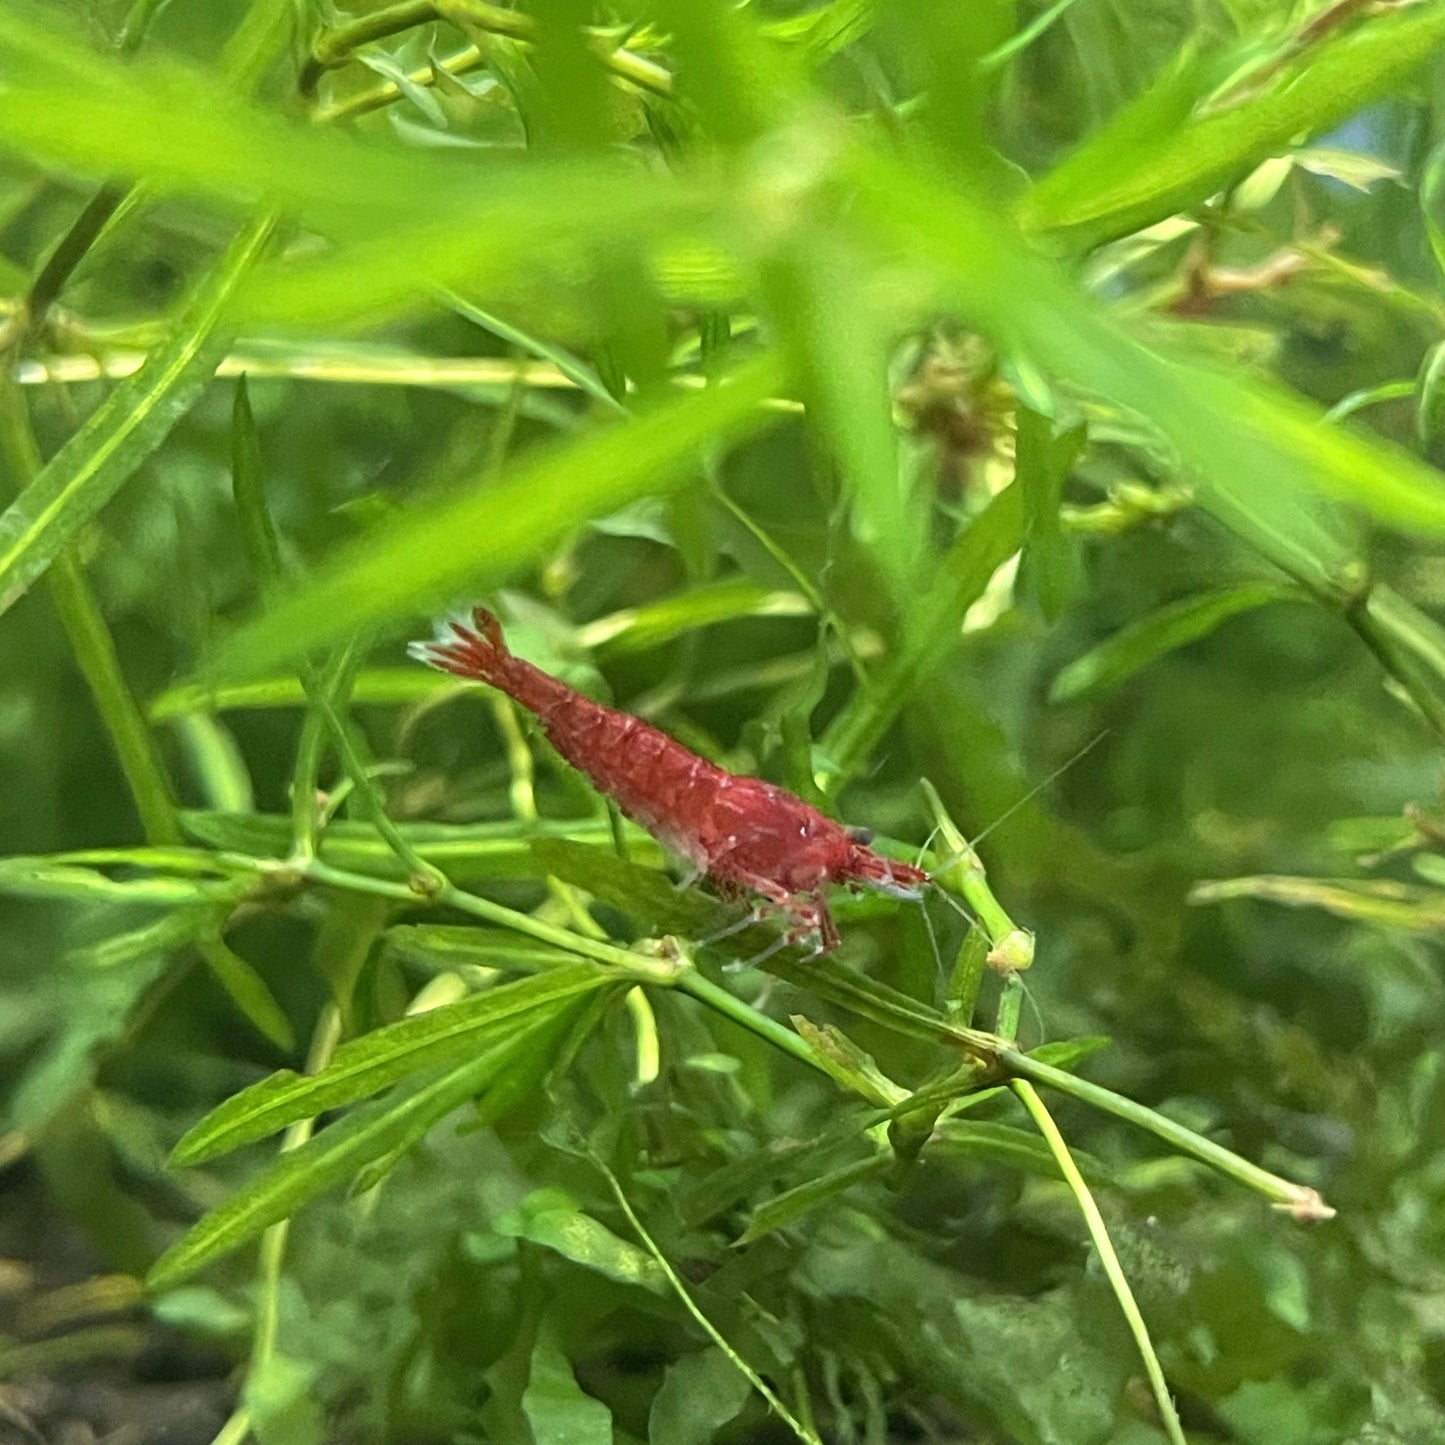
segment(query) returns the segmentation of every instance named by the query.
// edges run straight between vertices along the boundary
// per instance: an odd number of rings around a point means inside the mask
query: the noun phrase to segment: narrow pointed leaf
[[[573,822],[537,820],[523,833],[514,822],[455,825],[423,823],[402,825],[400,836],[426,860],[444,868],[454,881],[478,878],[544,877],[549,870],[534,856],[537,842],[548,839],[610,845],[613,836],[607,822],[579,819]],[[292,844],[290,819],[280,815],[186,811],[181,819],[188,834],[217,849],[264,857],[286,858]],[[356,820],[340,820],[327,826],[319,854],[325,863],[378,878],[406,878],[409,870],[372,825]],[[661,861],[661,847],[644,831],[628,823],[625,834],[630,848],[639,860]]]
[[[1414,933],[1438,934],[1445,930],[1445,898],[1438,887],[1426,887],[1379,879],[1322,879],[1276,875],[1257,875],[1197,884],[1188,895],[1191,904],[1212,904],[1245,897],[1292,907],[1316,908],[1340,918]]]
[[[1024,527],[1019,487],[1011,485],[998,495],[969,524],[942,563],[934,583],[908,620],[902,644],[857,692],[827,730],[820,749],[839,786],[856,774],[927,673],[939,664],[957,640],[965,612],[982,593],[996,569],[1019,548]]]
[[[212,976],[242,1014],[271,1042],[287,1053],[295,1047],[295,1037],[289,1020],[259,972],[246,960],[231,949],[217,932],[199,941],[199,951]]]
[[[1055,703],[1075,701],[1108,690],[1168,653],[1208,635],[1229,618],[1273,602],[1302,599],[1298,590],[1277,584],[1260,582],[1244,584],[1178,600],[1127,626],[1063,669],[1054,681],[1048,697]]]
[[[1135,114],[1157,103],[1157,91],[1177,82],[1168,76],[1084,144],[1024,196],[1018,215],[1027,230],[1061,237],[1078,250],[1146,226],[1200,202],[1306,136],[1320,134],[1377,97],[1397,88],[1404,77],[1424,63],[1445,37],[1445,10],[1434,6],[1398,6],[1316,46],[1300,60],[1279,66],[1253,96],[1245,93],[1211,113],[1166,124],[1139,125]]]
[[[222,646],[208,672],[215,676],[257,672],[365,625],[448,604],[465,593],[480,593],[590,519],[602,516],[639,497],[677,485],[690,458],[705,444],[752,429],[762,424],[761,405],[779,385],[779,368],[768,357],[742,368],[724,383],[672,401],[652,412],[522,462],[496,483],[480,484],[414,512],[357,543],[304,588],[286,597]]]
[[[25,897],[61,900],[74,903],[116,903],[173,907],[208,902],[221,902],[238,896],[237,884],[165,877],[114,879],[94,869],[45,857],[14,856],[0,859],[0,892]]]
[[[546,1032],[540,1022],[536,1028],[512,1034],[480,1055],[420,1086],[406,1090],[400,1102],[390,1098],[360,1107],[295,1150],[283,1154],[266,1172],[201,1221],[159,1258],[146,1281],[153,1292],[170,1288],[294,1212],[324,1189],[356,1176],[370,1161],[414,1145],[432,1126],[489,1085],[518,1052],[528,1047],[535,1033]]]
[[[585,1268],[620,1283],[636,1285],[661,1294],[666,1290],[665,1275],[651,1255],[636,1244],[621,1238],[599,1220],[575,1206],[555,1203],[550,1207],[532,1207],[525,1201],[515,1217],[506,1217],[497,1224],[498,1233],[527,1239]]]
[[[889,1155],[880,1153],[851,1163],[788,1190],[758,1207],[745,1231],[736,1242],[737,1247],[743,1247],[795,1222],[857,1183],[885,1172],[893,1163]]]
[[[200,394],[226,350],[228,339],[217,327],[236,290],[266,246],[274,226],[274,215],[259,215],[241,231],[209,277],[197,288],[166,343],[157,348],[134,376],[121,383],[0,517],[0,612],[9,607],[44,570],[80,527],[94,516],[162,442]]]
[[[589,964],[555,969],[385,1026],[339,1047],[329,1067],[311,1076],[284,1069],[225,1101],[191,1129],[176,1146],[172,1158],[177,1165],[193,1165],[279,1131],[288,1124],[368,1096],[422,1070],[442,1066],[476,1050],[501,1030],[515,1031],[544,1016],[552,1016],[561,1004],[609,984],[609,974]]]
[[[1025,535],[1020,577],[1027,579],[1046,619],[1052,621],[1064,605],[1070,587],[1071,557],[1060,520],[1060,505],[1071,466],[1085,445],[1086,433],[1082,424],[1056,434],[1052,420],[1021,405],[1017,413],[1017,480],[1021,488],[1025,520]]]

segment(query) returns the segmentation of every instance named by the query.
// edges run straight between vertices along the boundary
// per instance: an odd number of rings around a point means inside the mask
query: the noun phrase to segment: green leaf
[[[1072,1070],[1079,1064],[1110,1046],[1112,1039],[1104,1035],[1085,1035],[1076,1038],[1058,1041],[1042,1045],[1028,1052],[1027,1057],[1038,1060],[1058,1068]]]
[[[831,0],[831,3],[782,19],[770,20],[760,28],[768,38],[800,47],[810,58],[817,60],[836,53],[868,33],[875,21],[875,0]]]
[[[1055,619],[1066,601],[1071,582],[1071,558],[1060,520],[1060,507],[1069,471],[1085,446],[1087,431],[1082,424],[1056,433],[1050,419],[1021,404],[1017,410],[1017,480],[1021,489],[1024,512],[1024,542],[1020,577],[1030,583],[1046,621]]]
[[[850,163],[860,187],[859,207],[919,261],[929,260],[965,315],[1009,355],[1150,420],[1186,470],[1200,479],[1200,502],[1283,569],[1323,595],[1346,599],[1359,589],[1360,570],[1346,522],[1328,502],[1343,501],[1360,507],[1383,522],[1433,535],[1445,531],[1445,489],[1439,474],[1400,448],[1341,427],[1326,426],[1319,411],[1277,386],[1235,377],[1137,339],[1050,263],[1031,253],[1003,219],[938,175],[857,149]]]
[[[1011,485],[992,499],[985,510],[971,521],[940,564],[937,579],[906,621],[902,643],[854,695],[826,732],[819,749],[834,777],[834,790],[857,773],[920,683],[938,666],[956,641],[965,612],[982,593],[993,574],[1020,546],[1023,524],[1020,488]]]
[[[499,338],[556,366],[559,372],[584,392],[609,410],[625,410],[604,384],[595,369],[566,349],[536,336],[480,307],[454,291],[446,292],[447,303],[460,315]]]
[[[777,1196],[756,1209],[747,1228],[736,1242],[738,1248],[747,1245],[795,1222],[862,1180],[885,1173],[893,1165],[890,1156],[881,1153],[848,1164],[812,1179]]]
[[[153,351],[138,373],[120,384],[0,517],[0,612],[6,609],[41,575],[59,550],[92,518],[166,438],[172,428],[199,397],[226,348],[228,338],[217,330],[223,314],[270,239],[276,217],[266,212],[245,226],[181,313],[167,341]]]
[[[1441,273],[1445,273],[1445,145],[1437,144],[1425,165],[1420,187],[1420,204],[1427,235],[1437,268]]]
[[[801,1037],[809,1044],[821,1067],[844,1088],[878,1107],[889,1108],[907,1098],[907,1092],[884,1075],[872,1057],[832,1024],[818,1026],[803,1015],[793,1014],[790,1020]]]
[[[957,1360],[974,1362],[970,1392],[1012,1437],[1053,1445],[1101,1445],[1118,1438],[1115,1403],[1128,1373],[1126,1354],[1111,1347],[1108,1330],[1089,1317],[1079,1301],[1061,1290],[1053,1296],[1030,1299],[959,1294],[953,1303],[954,1327],[948,1333]],[[1086,1302],[1097,1312],[1104,1301],[1095,1299]]]
[[[0,893],[81,903],[117,903],[171,907],[225,901],[237,896],[237,885],[158,877],[117,880],[93,869],[42,857],[16,856],[0,859]]]
[[[1394,89],[1445,40],[1445,13],[1437,8],[1406,6],[1339,33],[1307,49],[1303,58],[1278,66],[1252,95],[1245,84],[1235,102],[1218,102],[1211,113],[1183,114],[1177,104],[1161,109],[1161,97],[1181,91],[1192,103],[1211,74],[1227,74],[1229,57],[1210,58],[1193,74],[1171,72],[1053,170],[1024,197],[1017,214],[1026,231],[1047,234],[1080,251],[1196,205],[1305,136],[1322,133],[1378,97]],[[1254,42],[1246,41],[1236,53],[1249,54]]]
[[[533,1040],[548,1033],[544,1021],[492,1045],[480,1055],[430,1081],[402,1089],[400,1100],[390,1098],[361,1106],[296,1149],[282,1154],[262,1175],[200,1221],[156,1262],[146,1281],[153,1291],[168,1289],[260,1234],[267,1227],[290,1215],[322,1191],[356,1175],[371,1161],[414,1145],[437,1122],[490,1085]]]
[[[702,221],[715,198],[713,182],[623,163],[610,155],[523,158],[499,149],[456,152],[405,146],[280,118],[274,112],[239,100],[208,70],[152,56],[134,67],[82,49],[57,28],[25,20],[13,8],[0,15],[0,62],[7,80],[0,97],[0,146],[83,173],[148,181],[167,191],[193,191],[248,210],[259,194],[338,244],[319,259],[288,259],[265,269],[247,289],[236,317],[293,328],[300,319],[335,318],[347,323],[416,306],[431,286],[477,288],[520,273],[534,278],[545,265],[561,268],[588,254],[599,236],[638,241],[678,234]]]
[[[250,403],[247,381],[244,375],[237,379],[234,393],[231,436],[232,452],[232,487],[246,552],[263,595],[268,595],[280,582],[284,573],[277,536],[271,522],[265,495],[264,472],[259,436]]]
[[[1400,169],[1376,156],[1354,151],[1314,147],[1295,151],[1291,158],[1294,165],[1313,174],[1335,180],[1363,192],[1378,180],[1390,180],[1404,183],[1405,178]]]
[[[1124,627],[1100,645],[1062,669],[1050,689],[1049,700],[1054,703],[1072,702],[1109,690],[1168,653],[1208,635],[1229,618],[1270,603],[1303,600],[1297,589],[1270,583],[1248,583],[1180,599]]]
[[[77,849],[53,855],[37,861],[63,866],[75,865],[85,869],[106,868],[144,869],[187,875],[229,875],[239,878],[248,874],[248,867],[234,859],[223,858],[206,849],[163,845],[114,848]]]
[[[252,782],[246,761],[234,737],[224,725],[207,712],[183,713],[176,717],[174,730],[198,785],[202,797],[208,806],[222,812],[248,812],[255,806]]]
[[[648,1423],[649,1445],[710,1445],[719,1430],[739,1414],[751,1394],[750,1382],[721,1348],[714,1346],[685,1355],[668,1366],[651,1406]]]
[[[489,166],[474,159],[464,176],[451,176],[452,196],[473,197],[486,193],[486,203],[428,198],[406,219],[330,248],[323,258],[268,266],[247,289],[237,313],[249,326],[279,328],[301,322],[354,326],[429,306],[430,291],[487,286],[503,289],[550,271],[561,285],[573,280],[598,235],[608,235],[628,250],[649,250],[672,232],[703,223],[716,197],[703,185],[634,167],[619,168],[600,157],[585,167],[574,161],[528,162],[494,158]],[[567,194],[567,206],[556,206],[543,198]]]
[[[550,870],[534,859],[537,844],[543,840],[576,841],[582,844],[612,843],[612,833],[607,821],[579,820],[571,823],[547,820],[523,825],[513,822],[458,825],[424,823],[402,825],[400,835],[427,861],[444,868],[453,879],[543,877]],[[190,810],[182,815],[183,828],[192,836],[217,849],[259,857],[286,858],[292,847],[291,822],[285,816],[265,814],[225,814]],[[369,823],[344,820],[330,823],[322,837],[320,856],[326,864],[375,877],[407,878],[408,868]],[[629,824],[626,830],[628,845],[639,858],[661,859],[661,848],[646,832]]]
[[[154,722],[200,712],[283,707],[307,707],[309,698],[295,672],[242,682],[211,685],[183,684],[167,689],[152,701],[147,711]],[[401,667],[367,669],[359,673],[348,696],[355,705],[402,705],[421,702],[461,690],[463,684],[434,670],[410,665]]]
[[[776,390],[780,376],[771,359],[763,359],[740,370],[728,380],[515,466],[499,481],[439,501],[396,522],[378,527],[298,591],[282,597],[268,612],[230,639],[213,658],[207,677],[256,672],[364,626],[446,604],[465,592],[481,593],[590,518],[600,516],[642,496],[679,484],[683,466],[701,445],[742,433],[761,425],[760,405]]]
[[[219,985],[244,1016],[270,1041],[282,1050],[289,1052],[295,1047],[295,1036],[289,1020],[259,973],[225,943],[217,931],[199,941],[198,947],[206,966]]]
[[[1445,897],[1438,887],[1425,887],[1386,880],[1334,880],[1276,875],[1259,875],[1199,883],[1189,893],[1189,902],[1206,905],[1244,897],[1296,907],[1317,908],[1344,919],[1423,934],[1438,934],[1445,930]],[[1436,869],[1433,854],[1416,857],[1415,867],[1437,884],[1445,884],[1445,861]]]
[[[578,640],[586,646],[604,648],[606,657],[650,649],[707,626],[742,618],[811,616],[812,604],[801,593],[771,589],[746,579],[728,578],[694,587],[643,606],[614,613],[578,629]]]
[[[953,1154],[1047,1178],[1057,1179],[1062,1176],[1057,1162],[1048,1146],[1036,1133],[998,1123],[944,1119],[937,1124],[928,1148],[945,1156]],[[1092,1183],[1106,1183],[1112,1174],[1102,1162],[1073,1149],[1072,1153],[1084,1176]]]
[[[858,542],[880,565],[885,583],[899,599],[912,595],[921,561],[926,510],[904,484],[888,385],[889,341],[868,289],[869,264],[839,238],[811,228],[793,240],[768,270],[765,287],[777,325],[791,349],[794,371],[802,380],[806,414],[821,443],[834,455],[851,508],[851,525]]]
[[[614,1445],[612,1413],[602,1402],[586,1394],[578,1385],[570,1363],[550,1328],[545,1325],[539,1332],[532,1353],[527,1386],[522,1396],[522,1409],[531,1427],[535,1445]]]
[[[815,1178],[856,1161],[860,1148],[877,1149],[866,1141],[866,1130],[888,1120],[886,1111],[847,1110],[823,1131],[803,1139],[774,1139],[765,1147],[745,1153],[687,1185],[676,1194],[677,1211],[685,1228],[695,1229],[754,1196],[766,1186],[802,1174]]]
[[[649,925],[683,936],[700,937],[724,925],[730,915],[724,906],[696,889],[680,889],[665,873],[630,859],[622,859],[609,847],[563,838],[539,838],[530,845],[541,871],[580,888]]]
[[[1009,38],[980,59],[979,64],[982,69],[994,69],[1003,67],[1015,56],[1031,45],[1051,27],[1077,0],[1056,0],[1046,9],[1041,11],[1026,25]]]
[[[384,936],[388,952],[401,960],[438,973],[469,969],[484,969],[494,973],[504,970],[538,972],[572,962],[571,957],[555,946],[520,935],[509,929],[477,926],[422,924],[397,924],[388,929]]]
[[[559,1196],[557,1191],[545,1190],[523,1202],[517,1211],[498,1220],[494,1228],[501,1235],[527,1239],[589,1270],[623,1284],[636,1285],[660,1294],[667,1292],[666,1276],[651,1255],[640,1247],[617,1236],[600,1221]]]
[[[193,191],[233,204],[265,194],[290,215],[333,237],[390,234],[396,242],[413,225],[419,234],[440,234],[439,217],[447,227],[478,224],[494,203],[497,238],[508,249],[537,242],[536,223],[558,233],[563,222],[582,234],[588,198],[630,196],[626,206],[662,212],[662,192],[679,193],[663,179],[632,169],[566,159],[545,165],[510,155],[417,148],[293,120],[238,98],[207,69],[153,54],[133,65],[75,44],[69,33],[12,8],[0,13],[0,56],[7,82],[0,99],[0,146],[47,158],[72,171],[152,180],[168,190]],[[390,270],[401,276],[415,259],[402,244]],[[570,205],[561,212],[545,198],[566,193]]]
[[[1399,683],[1408,691],[1408,696],[1438,733],[1445,734],[1445,630],[1438,621],[1385,583],[1375,581],[1361,599],[1364,605],[1350,608],[1347,615],[1353,627]]]
[[[320,1445],[325,1438],[325,1420],[316,1389],[316,1367],[275,1351],[266,1354],[246,1376],[243,1398],[251,1416],[251,1429],[259,1445]]]
[[[848,1009],[855,1014],[910,1036],[938,1041],[958,1042],[971,1032],[948,1024],[937,1011],[880,981],[843,966],[833,955],[813,956],[784,952],[773,957],[767,964],[770,972]]]
[[[34,1059],[26,1059],[21,1069],[10,1068],[14,1080],[7,1121],[37,1140],[93,1085],[94,1076],[106,1054],[130,1030],[136,1007],[167,970],[173,952],[214,924],[215,908],[208,906],[177,908],[142,928],[114,932],[93,944],[70,951],[63,969],[45,974],[45,997],[55,1025],[50,1040]]]
[[[553,1016],[560,1005],[612,982],[606,971],[591,965],[575,965],[495,988],[483,994],[384,1026],[339,1047],[327,1068],[310,1076],[283,1070],[229,1098],[187,1132],[175,1148],[172,1158],[176,1165],[191,1166],[278,1131],[290,1123],[373,1094],[421,1070],[445,1065],[489,1042],[497,1031],[533,1027],[538,1016]]]

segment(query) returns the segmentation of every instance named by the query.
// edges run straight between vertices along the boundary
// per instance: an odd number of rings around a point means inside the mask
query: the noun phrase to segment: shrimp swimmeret
[[[442,670],[497,687],[534,715],[557,750],[628,815],[713,881],[726,896],[751,892],[779,911],[789,923],[783,942],[796,943],[814,937],[818,953],[833,949],[840,939],[823,892],[829,883],[873,888],[899,897],[917,898],[931,877],[921,868],[880,855],[868,846],[869,833],[845,827],[786,790],[755,777],[734,774],[702,758],[641,719],[598,703],[508,651],[497,617],[479,607],[472,614],[473,627],[450,622],[451,637],[410,646],[410,654]]]

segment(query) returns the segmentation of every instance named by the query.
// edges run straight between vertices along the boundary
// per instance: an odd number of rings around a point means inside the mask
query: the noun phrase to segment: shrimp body
[[[864,839],[788,791],[760,779],[732,773],[704,759],[645,721],[592,700],[508,651],[496,616],[480,607],[473,612],[474,629],[452,622],[452,638],[412,646],[413,656],[456,675],[483,681],[501,690],[534,715],[557,750],[627,814],[729,894],[756,893],[789,919],[789,942],[816,935],[821,952],[836,946],[839,937],[822,892],[828,882],[868,886],[914,898],[929,877],[924,871],[873,852]]]

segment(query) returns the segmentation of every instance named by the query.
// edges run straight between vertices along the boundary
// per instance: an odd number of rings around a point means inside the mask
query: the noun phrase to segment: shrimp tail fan
[[[410,643],[408,650],[411,656],[432,666],[458,676],[495,684],[512,658],[504,640],[500,623],[494,614],[479,606],[472,613],[470,626],[454,619],[447,624],[448,634],[436,640]]]

